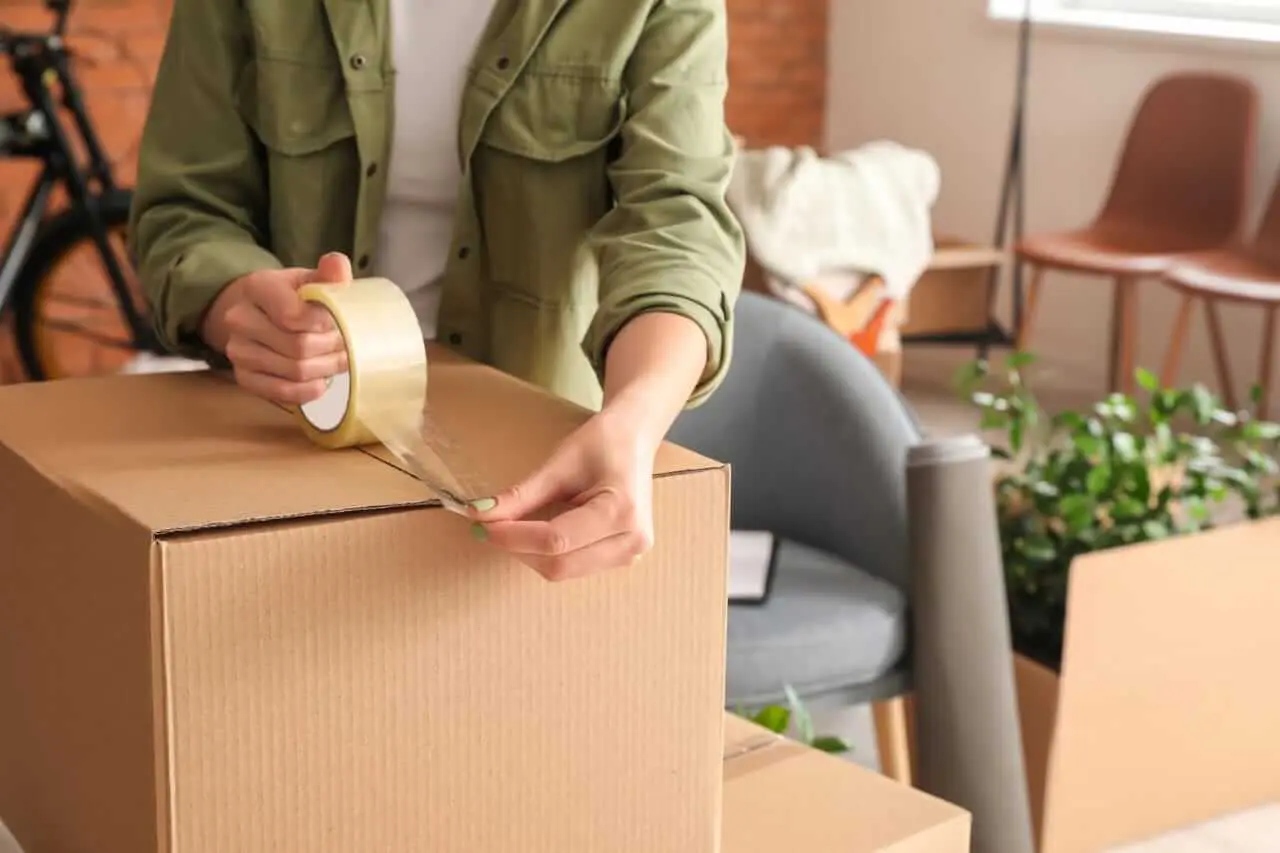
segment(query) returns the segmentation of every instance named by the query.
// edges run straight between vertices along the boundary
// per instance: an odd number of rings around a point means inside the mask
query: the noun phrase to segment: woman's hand
[[[653,546],[652,479],[656,446],[610,413],[602,411],[569,436],[535,475],[493,499],[477,502],[475,534],[508,551],[549,580],[564,580],[631,564]]]
[[[629,565],[653,546],[652,479],[657,450],[678,413],[683,409],[706,366],[708,341],[696,323],[677,314],[653,312],[632,319],[616,335],[607,355],[603,409],[567,438],[541,469],[522,483],[495,498],[474,502],[475,534],[507,550],[550,580],[562,580]]]
[[[347,369],[345,346],[331,316],[322,308],[304,302],[297,293],[305,284],[348,282],[352,277],[350,261],[343,255],[336,253],[321,257],[316,269],[295,268],[254,272],[229,284],[216,298],[202,323],[202,336],[208,345],[225,355],[231,363],[237,383],[258,396],[285,405],[306,403],[323,395],[328,378]]]

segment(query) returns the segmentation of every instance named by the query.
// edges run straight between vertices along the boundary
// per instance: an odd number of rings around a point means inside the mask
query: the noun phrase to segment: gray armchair
[[[731,465],[733,528],[773,532],[778,541],[771,594],[765,604],[731,607],[728,628],[727,706],[750,707],[781,700],[787,684],[807,699],[835,700],[848,704],[873,703],[882,771],[911,785],[913,763],[918,769],[918,787],[968,809],[974,816],[974,853],[1031,853],[1033,846],[1012,672],[1012,660],[988,449],[976,436],[926,441],[907,407],[870,361],[822,322],[785,303],[749,292],[738,301],[734,360],[722,389],[702,406],[683,413],[669,436],[676,442]],[[904,694],[910,689],[919,700],[917,756],[910,753]]]
[[[828,698],[847,704],[878,703],[876,719],[884,772],[906,782],[901,750],[885,756],[887,744],[905,744],[905,721],[900,698],[910,686],[906,469],[908,450],[921,439],[921,430],[899,396],[867,358],[818,320],[782,302],[747,291],[738,302],[733,363],[722,388],[704,405],[681,414],[670,436],[673,441],[731,465],[733,528],[771,531],[779,540],[772,591],[767,604],[731,607],[728,634],[727,706],[751,708],[783,700],[785,684],[807,699]]]

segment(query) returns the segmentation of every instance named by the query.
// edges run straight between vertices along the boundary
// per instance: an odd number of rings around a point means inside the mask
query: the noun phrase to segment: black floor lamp
[[[1015,97],[1005,169],[1000,195],[994,242],[997,247],[1009,248],[1017,245],[1023,237],[1025,225],[1025,177],[1026,147],[1025,132],[1027,93],[1032,27],[1032,0],[1024,0],[1019,25],[1015,85]],[[1022,267],[1015,259],[1011,273],[1013,309],[1012,331],[1004,330],[994,319],[994,304],[1001,273],[1000,267],[992,269],[989,287],[989,314],[992,318],[992,331],[996,333],[979,343],[979,356],[985,359],[992,344],[1012,345],[1021,326],[1024,307]]]

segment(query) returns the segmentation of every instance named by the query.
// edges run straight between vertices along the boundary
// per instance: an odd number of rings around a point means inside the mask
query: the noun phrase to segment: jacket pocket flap
[[[266,147],[289,156],[300,156],[316,152],[356,133],[346,99],[342,74],[336,70],[259,56],[250,62],[240,83],[238,96],[241,115]]]
[[[526,71],[512,86],[490,115],[481,137],[482,144],[516,155],[547,162],[560,162],[592,152],[606,145],[617,136],[626,118],[626,98],[619,81],[544,72]]]

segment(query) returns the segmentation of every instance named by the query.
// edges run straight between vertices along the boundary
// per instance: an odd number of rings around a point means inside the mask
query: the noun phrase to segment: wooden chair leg
[[[1134,350],[1137,327],[1136,281],[1122,276],[1116,278],[1113,283],[1108,374],[1108,391],[1131,392],[1134,380],[1133,374]]]
[[[1027,343],[1029,339],[1032,321],[1037,307],[1045,273],[1045,268],[1033,265],[1025,302],[1023,306],[1023,313],[1019,327],[1016,331],[1016,350],[1025,352]]]
[[[1259,372],[1260,396],[1258,400],[1256,416],[1261,420],[1268,420],[1270,392],[1273,380],[1277,326],[1277,316],[1280,312],[1280,306],[1272,305],[1267,308],[1264,320],[1261,361]]]
[[[1165,387],[1173,387],[1176,383],[1181,360],[1188,340],[1191,320],[1195,304],[1195,297],[1190,294],[1183,294],[1170,338],[1169,346],[1165,356],[1161,374],[1161,384]]]
[[[874,703],[872,707],[881,772],[889,778],[906,785],[912,785],[911,760],[909,745],[909,731],[905,697],[900,696]]]
[[[903,697],[905,718],[907,729],[907,749],[910,760],[909,764],[912,780],[919,778],[919,755],[916,722],[916,705],[913,693],[908,693]]]
[[[1206,298],[1205,308],[1214,360],[1222,397],[1226,407],[1234,412],[1238,406],[1220,318],[1215,300]]]

